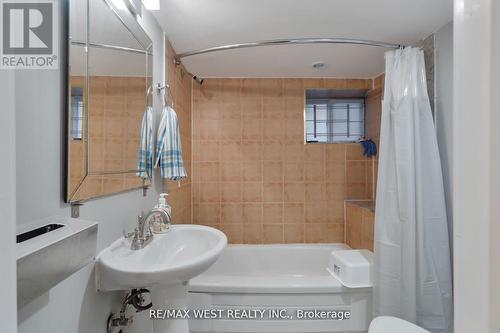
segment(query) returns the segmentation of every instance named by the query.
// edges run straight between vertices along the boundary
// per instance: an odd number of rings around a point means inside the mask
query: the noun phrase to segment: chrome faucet
[[[138,225],[133,232],[124,235],[125,239],[129,239],[132,238],[131,243],[131,250],[138,250],[143,248],[149,244],[153,239],[154,235],[151,229],[151,222],[158,217],[162,220],[159,222],[165,225],[170,226],[171,218],[170,214],[165,208],[152,208],[145,217],[138,216]]]

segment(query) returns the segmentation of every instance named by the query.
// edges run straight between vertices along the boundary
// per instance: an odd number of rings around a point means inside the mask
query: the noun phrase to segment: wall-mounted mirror
[[[74,202],[124,191],[149,185],[150,180],[144,180],[136,175],[138,162],[142,116],[147,106],[153,102],[147,92],[152,83],[152,42],[137,21],[136,17],[124,6],[119,6],[117,1],[105,0],[70,0],[69,32],[69,53],[67,119],[67,202]]]

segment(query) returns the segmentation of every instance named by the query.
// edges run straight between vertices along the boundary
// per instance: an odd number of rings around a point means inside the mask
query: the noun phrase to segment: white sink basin
[[[211,227],[196,225],[173,225],[166,234],[155,234],[152,242],[140,250],[131,250],[129,242],[122,237],[102,251],[97,260],[96,268],[97,288],[102,291],[121,290],[128,290],[134,288],[150,288],[165,287],[182,283],[202,273],[216,261],[227,244],[227,239],[224,233]]]

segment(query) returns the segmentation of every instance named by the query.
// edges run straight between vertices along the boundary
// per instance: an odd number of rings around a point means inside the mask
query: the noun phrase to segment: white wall
[[[500,5],[499,1],[492,1],[492,7],[491,11],[492,21],[492,36],[491,40],[492,44],[492,53],[491,74],[492,76],[490,94],[491,120],[488,124],[490,128],[490,152],[491,160],[490,179],[491,183],[490,196],[491,213],[490,222],[491,229],[489,235],[490,252],[489,265],[489,289],[490,301],[488,306],[490,319],[490,332],[500,332],[500,258],[500,244],[499,240],[500,230],[500,157],[498,149],[498,143],[500,143],[500,132],[497,127],[500,123],[500,108],[498,103],[500,95]]]
[[[452,135],[453,129],[453,23],[451,22],[444,26],[435,33],[435,68],[435,123],[443,173],[443,177],[448,224],[450,239],[450,245],[452,248],[453,220],[453,209],[452,194],[453,188],[452,177],[453,165],[452,161],[453,153],[453,139]]]
[[[500,246],[498,239],[500,232],[500,157],[498,153],[500,113],[498,100],[500,91],[500,3],[495,0],[455,0],[454,17],[454,113],[453,147],[454,245],[454,285],[455,333],[479,332],[484,333],[496,333],[500,331]]]
[[[32,220],[53,215],[70,216],[70,207],[63,203],[63,144],[63,131],[62,114],[64,107],[62,79],[63,71],[37,70],[39,71],[18,71],[15,76],[16,98],[16,156],[17,224],[27,223]],[[111,310],[116,310],[121,299],[121,293],[112,293],[100,294],[95,291],[94,278],[92,273],[93,265],[88,265],[19,311],[18,332],[35,333],[69,332],[74,333],[104,333],[106,320]],[[136,190],[87,202],[81,208],[81,218],[99,221],[99,227],[97,247],[98,252],[120,236],[124,226],[130,229],[136,221],[136,216],[143,210],[149,210],[155,202],[158,194],[155,188],[161,187],[156,180],[154,189],[149,191],[147,197],[142,197],[142,190]],[[164,36],[160,27],[150,13],[143,9],[142,25],[153,41],[154,45],[154,82],[163,82],[165,77],[164,62]],[[154,102],[157,110],[162,101],[158,96]]]
[[[14,88],[14,72],[4,70],[0,70],[0,99],[1,103],[0,120],[0,156],[2,156],[2,163],[0,163],[0,220],[2,231],[2,240],[0,243],[0,265],[1,269],[0,280],[0,284],[3,288],[2,297],[2,302],[0,302],[0,321],[2,331],[15,333],[17,325],[16,301],[16,276],[15,253],[15,228],[16,230],[15,217],[16,213],[15,208],[15,111]]]

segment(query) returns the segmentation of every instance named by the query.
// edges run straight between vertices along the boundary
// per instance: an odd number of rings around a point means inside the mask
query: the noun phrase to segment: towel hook
[[[170,96],[171,100],[171,106],[173,109],[174,105],[174,99],[169,84],[165,84],[163,85],[159,83],[158,83],[156,87],[159,95],[163,89],[164,91],[165,89],[164,99],[165,105],[170,106],[168,102],[168,99]]]
[[[173,109],[174,105],[173,96],[171,92],[170,86],[171,85],[167,84],[162,85],[161,83],[157,83],[157,84],[153,86],[154,85],[149,86],[147,90],[147,97],[152,96],[153,91],[156,90],[157,94],[160,95],[163,89],[167,92],[164,95],[164,101],[167,106],[168,104],[168,97],[170,97],[172,101],[172,105],[171,106]]]

